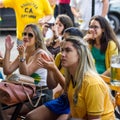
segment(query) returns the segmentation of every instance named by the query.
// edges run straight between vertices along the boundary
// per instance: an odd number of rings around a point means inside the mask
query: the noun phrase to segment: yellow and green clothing
[[[70,108],[71,114],[73,118],[83,118],[87,116],[88,115],[101,115],[101,120],[115,120],[114,112],[114,108],[111,100],[109,92],[108,87],[102,79],[98,76],[90,73],[86,73],[84,77],[83,84],[82,82],[82,87],[78,94],[78,100],[77,104],[74,104],[73,101],[73,96],[75,89],[74,87],[73,89],[72,81],[70,82],[68,90],[68,97],[70,104]]]
[[[113,54],[114,55],[118,55],[118,49],[114,41],[110,40],[108,43],[108,44],[105,54],[104,54],[98,57],[101,58],[99,57],[104,57],[105,59],[104,58],[104,63],[101,63],[104,65],[106,66],[102,66],[105,68],[101,68],[106,70],[104,71],[108,70],[106,71],[110,71],[110,60]],[[92,50],[95,48],[91,46],[90,47],[92,53]],[[96,60],[94,54],[93,57],[95,61],[96,64]],[[97,50],[97,49],[96,48],[96,50]],[[99,53],[99,55],[100,55],[100,54]],[[102,59],[102,61],[103,61],[103,60]]]
[[[48,1],[49,0],[3,0],[3,3],[6,8],[9,7],[9,8],[13,8],[15,12],[16,16],[17,26],[16,24],[17,28],[17,39],[22,40],[22,33],[24,29],[25,26],[30,23],[34,23],[38,24],[38,21],[39,19],[44,17],[48,15],[52,15],[52,9]]]

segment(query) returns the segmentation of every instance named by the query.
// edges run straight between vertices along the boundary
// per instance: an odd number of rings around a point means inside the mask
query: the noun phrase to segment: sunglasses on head
[[[30,38],[34,37],[33,36],[33,34],[31,33],[24,32],[23,31],[22,36],[28,36]]]

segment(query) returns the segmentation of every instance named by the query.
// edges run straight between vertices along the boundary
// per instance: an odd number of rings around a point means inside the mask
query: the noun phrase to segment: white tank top
[[[37,81],[38,81],[40,82],[36,85],[41,86],[47,86],[47,69],[43,68],[41,68],[37,70],[30,76],[32,77]],[[47,56],[47,53],[43,50],[42,49],[38,50],[35,54],[37,54],[41,52],[44,52]]]

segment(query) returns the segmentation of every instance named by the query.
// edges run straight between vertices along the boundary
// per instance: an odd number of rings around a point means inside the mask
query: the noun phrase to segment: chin
[[[25,44],[27,47],[30,46],[28,42],[25,43]]]
[[[69,66],[66,64],[62,64],[63,67],[67,68]]]

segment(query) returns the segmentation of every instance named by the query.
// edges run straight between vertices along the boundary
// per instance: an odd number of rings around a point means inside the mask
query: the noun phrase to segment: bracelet
[[[23,58],[19,58],[20,63],[21,62],[23,62],[27,59]]]

